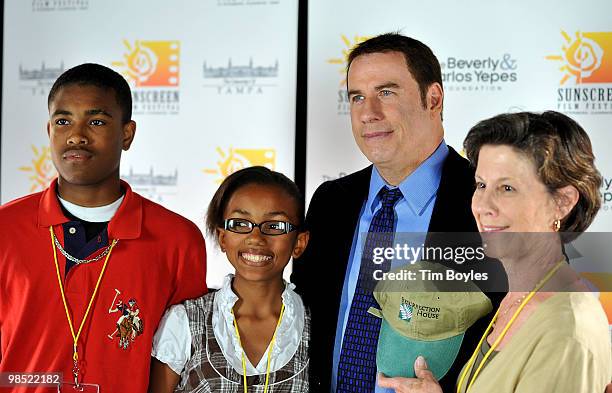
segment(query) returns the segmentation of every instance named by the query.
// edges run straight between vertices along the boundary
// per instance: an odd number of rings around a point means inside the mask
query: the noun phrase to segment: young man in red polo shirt
[[[131,119],[132,102],[130,89],[123,77],[105,66],[84,63],[67,71],[59,77],[50,91],[48,101],[50,119],[47,126],[53,162],[59,175],[47,190],[12,201],[0,208],[0,391],[58,391],[58,386],[26,385],[15,374],[61,372],[61,391],[75,392],[72,385],[79,385],[82,391],[119,392],[145,392],[147,388],[152,338],[164,310],[171,305],[206,293],[205,275],[206,261],[204,240],[200,231],[192,222],[134,193],[128,184],[119,179],[121,151],[130,149],[137,125]],[[34,382],[40,382],[41,378],[29,378]],[[54,382],[59,378],[45,378]]]

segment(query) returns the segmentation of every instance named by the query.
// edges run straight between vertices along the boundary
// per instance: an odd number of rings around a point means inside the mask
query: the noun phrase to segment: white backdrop
[[[297,2],[290,0],[186,0],[179,2],[140,0],[130,1],[108,0],[13,0],[5,2],[3,75],[1,198],[3,203],[31,192],[41,190],[55,174],[48,156],[48,142],[45,127],[48,116],[46,99],[51,84],[63,70],[84,62],[95,62],[109,66],[125,74],[132,85],[137,133],[132,149],[123,155],[121,174],[140,193],[191,219],[203,228],[205,209],[220,181],[227,173],[243,166],[263,164],[293,177],[297,43]],[[208,284],[216,287],[231,267],[208,238]]]
[[[352,136],[344,83],[345,55],[356,42],[381,33],[397,31],[420,40],[432,48],[443,68],[445,93],[444,120],[447,142],[459,151],[467,131],[480,120],[504,112],[522,110],[540,111],[550,109],[564,112],[576,119],[588,132],[594,144],[597,164],[609,184],[612,177],[612,161],[607,151],[611,138],[609,133],[612,119],[612,56],[612,27],[609,16],[612,11],[612,3],[605,0],[560,4],[554,1],[532,1],[526,0],[491,2],[481,0],[424,2],[389,0],[382,3],[368,0],[309,0],[307,164],[307,196],[308,200],[317,186],[325,180],[363,168],[368,163],[356,146]],[[582,33],[583,50],[594,41],[601,50],[594,55],[601,62],[590,78],[585,76],[592,57],[589,53],[582,65],[583,83],[577,83],[575,74],[560,69],[569,63],[564,60],[546,59],[550,56],[564,56],[563,46],[570,48],[575,41],[577,32]],[[604,100],[579,101],[577,110],[557,101],[559,88],[604,88]],[[607,203],[591,229],[597,231],[612,230],[612,194],[606,194]],[[482,81],[485,75],[496,74],[500,81]],[[571,76],[561,85],[562,79],[567,75]],[[562,32],[573,42],[568,43]]]
[[[190,218],[202,228],[205,208],[221,179],[230,172],[245,165],[264,164],[293,177],[297,41],[297,0],[184,0],[180,2],[141,0],[6,0],[5,4],[3,72],[1,203],[40,189],[55,175],[48,155],[46,98],[51,84],[63,70],[83,62],[99,62],[126,74],[133,86],[138,127],[135,143],[122,162],[122,174],[137,191]],[[444,122],[447,142],[459,151],[464,135],[479,120],[506,111],[555,109],[570,114],[586,128],[594,144],[598,165],[606,181],[602,191],[604,207],[590,230],[605,231],[612,229],[612,159],[607,151],[612,113],[612,28],[609,17],[612,3],[602,0],[560,4],[554,0],[488,2],[483,0],[420,2],[397,0],[378,2],[371,0],[309,0],[308,95],[306,190],[308,200],[319,184],[368,165],[352,139],[343,79],[346,53],[357,41],[380,33],[399,30],[428,44],[443,65],[445,92]],[[216,286],[231,267],[208,238],[208,285]],[[559,92],[569,91],[587,92],[589,97],[559,101]],[[571,60],[578,53],[584,57],[581,65]]]
[[[606,0],[592,0],[572,3],[547,0],[486,1],[482,0],[420,2],[401,0],[374,1],[370,0],[310,0],[308,20],[308,96],[306,192],[308,200],[323,181],[339,177],[362,168],[369,164],[356,146],[351,132],[344,78],[347,53],[357,42],[382,33],[397,31],[422,41],[433,50],[441,64],[445,91],[444,120],[446,142],[458,151],[462,151],[462,142],[468,130],[480,120],[503,112],[527,110],[532,111],[555,110],[563,112],[574,118],[587,130],[593,143],[598,167],[605,179],[601,192],[604,198],[603,208],[591,227],[591,231],[612,231],[612,158],[608,152],[611,143],[612,105],[612,3]],[[600,298],[612,324],[612,295],[602,293]],[[565,93],[574,94],[576,89],[583,96],[566,98]],[[604,277],[609,282],[611,274]]]

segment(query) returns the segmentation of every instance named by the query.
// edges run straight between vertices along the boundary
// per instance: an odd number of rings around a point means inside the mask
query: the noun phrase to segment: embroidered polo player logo
[[[119,312],[121,314],[116,323],[116,330],[107,336],[110,340],[114,340],[115,336],[119,338],[118,347],[127,350],[131,343],[135,341],[136,337],[142,334],[144,329],[144,326],[139,307],[135,298],[131,298],[125,303],[121,298],[117,299],[121,293],[118,289],[115,289],[115,296],[109,308],[109,314]]]
[[[403,304],[400,304],[399,316],[400,320],[403,320],[407,322],[410,322],[413,315],[413,307],[410,305],[405,303],[401,303]]]

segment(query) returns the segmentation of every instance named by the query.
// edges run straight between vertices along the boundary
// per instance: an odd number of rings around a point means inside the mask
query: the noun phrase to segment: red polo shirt
[[[205,275],[206,267],[205,245],[201,232],[192,222],[133,192],[127,183],[122,182],[126,197],[108,225],[108,239],[119,239],[113,250],[91,310],[79,339],[79,350],[82,382],[99,384],[101,392],[145,392],[148,384],[152,338],[166,307],[206,293]],[[72,357],[72,340],[58,285],[49,230],[51,224],[62,245],[64,237],[62,225],[70,220],[63,215],[56,193],[57,180],[45,191],[18,199],[0,207],[0,372],[63,372],[65,381],[71,381]],[[105,259],[75,266],[65,275],[66,259],[58,252],[58,262],[76,334]],[[122,337],[117,324],[126,315],[143,330],[139,333],[135,327]],[[19,388],[12,391],[30,391],[50,392],[57,388]]]

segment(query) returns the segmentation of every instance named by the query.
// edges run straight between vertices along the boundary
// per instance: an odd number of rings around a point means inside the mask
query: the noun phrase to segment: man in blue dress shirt
[[[374,37],[356,46],[349,55],[347,71],[347,86],[350,104],[353,135],[359,148],[373,165],[342,178],[324,183],[317,189],[310,203],[306,223],[311,233],[309,248],[294,264],[292,279],[312,314],[311,392],[393,392],[377,385],[375,372],[343,372],[347,358],[342,354],[350,319],[361,266],[364,238],[383,205],[382,196],[386,190],[399,189],[398,197],[393,201],[394,221],[390,232],[476,232],[477,228],[470,209],[475,174],[466,160],[444,142],[442,115],[444,94],[439,62],[430,49],[420,41],[394,33]],[[478,323],[467,331],[460,353],[451,369],[440,382],[445,391],[452,391],[457,375],[484,328]],[[347,380],[346,375],[362,378],[367,374],[366,383]]]

